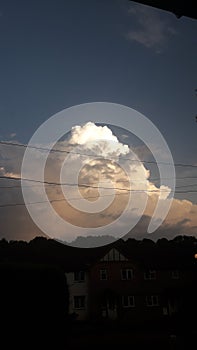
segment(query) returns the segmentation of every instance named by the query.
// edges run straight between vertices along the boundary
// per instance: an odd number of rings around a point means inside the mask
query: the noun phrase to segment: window
[[[122,296],[122,306],[126,308],[131,307],[135,307],[135,301],[134,296]]]
[[[107,270],[105,269],[101,269],[100,272],[100,280],[107,280],[108,279]]]
[[[85,280],[85,271],[75,271],[74,274],[74,281],[79,282],[81,282]]]
[[[147,280],[151,280],[156,279],[156,271],[154,270],[149,270],[145,272],[144,275],[144,279]]]
[[[157,306],[159,305],[158,298],[158,296],[156,295],[149,295],[151,296],[146,296],[146,304],[148,307]]]
[[[171,278],[174,279],[179,279],[180,275],[179,277],[179,271],[177,270],[173,270],[175,271],[171,271]]]
[[[85,296],[74,296],[74,308],[77,309],[84,309],[85,307]]]
[[[121,269],[121,279],[124,280],[132,280],[133,278],[133,270],[131,269]]]

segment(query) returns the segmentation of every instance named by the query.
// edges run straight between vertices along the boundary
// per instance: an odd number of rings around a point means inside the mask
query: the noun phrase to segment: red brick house
[[[182,310],[184,304],[189,297],[190,289],[193,283],[196,283],[196,266],[186,264],[179,258],[167,256],[167,259],[152,256],[151,251],[146,257],[133,255],[126,243],[120,246],[118,244],[106,246],[101,248],[94,248],[86,251],[84,259],[79,259],[79,263],[73,268],[66,272],[67,281],[69,289],[69,312],[77,314],[77,319],[82,320],[95,320],[105,318],[123,320],[121,321],[140,322],[150,320],[160,320],[174,315]]]

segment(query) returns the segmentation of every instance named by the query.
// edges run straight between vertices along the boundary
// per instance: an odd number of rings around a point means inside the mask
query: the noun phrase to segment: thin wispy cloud
[[[12,139],[13,138],[17,135],[16,134],[15,132],[11,133],[10,133],[9,137]]]
[[[128,40],[136,42],[146,47],[147,48],[151,48],[155,50],[158,54],[164,49],[167,42],[171,36],[176,34],[176,32],[169,22],[164,16],[160,14],[158,10],[145,5],[133,4],[129,8],[128,12],[132,20],[133,28],[129,30],[126,36]]]

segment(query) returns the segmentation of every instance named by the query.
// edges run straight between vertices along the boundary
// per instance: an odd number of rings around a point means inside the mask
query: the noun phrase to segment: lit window
[[[147,280],[152,280],[156,279],[156,271],[154,270],[149,270],[145,272],[144,275],[144,279]]]
[[[135,301],[134,296],[122,296],[122,306],[126,308],[131,307],[135,307]]]
[[[121,279],[124,280],[132,280],[133,278],[133,270],[131,269],[121,269]]]
[[[74,281],[79,282],[81,282],[85,280],[85,271],[75,271],[74,274]]]
[[[74,296],[74,308],[77,309],[84,309],[85,307],[85,296]]]
[[[107,275],[107,270],[105,269],[101,269],[100,272],[100,280],[107,280],[108,276]]]
[[[146,304],[148,307],[157,306],[159,305],[158,298],[158,296],[156,295],[149,295],[151,296],[146,296]]]

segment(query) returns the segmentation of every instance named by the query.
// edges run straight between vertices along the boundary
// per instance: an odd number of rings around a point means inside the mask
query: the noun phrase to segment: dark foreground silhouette
[[[20,347],[28,349],[34,347],[36,349],[50,347],[59,349],[63,347],[66,337],[64,335],[66,327],[67,305],[67,290],[65,277],[62,271],[56,267],[48,265],[17,263],[5,263],[0,265],[1,287],[0,293],[1,301],[1,320],[2,327],[1,331],[5,346],[5,349]]]
[[[194,280],[188,280],[186,285],[182,310],[175,318],[167,319],[158,322],[124,323],[118,321],[112,322],[105,320],[92,320],[88,322],[77,322],[72,315],[68,315],[68,302],[69,298],[65,272],[71,263],[73,264],[77,258],[83,260],[84,253],[90,260],[94,257],[96,249],[90,250],[68,247],[56,242],[42,238],[38,238],[30,242],[8,242],[4,240],[0,240],[0,294],[1,306],[0,313],[1,325],[0,332],[2,349],[53,349],[58,350],[65,349],[90,349],[94,348],[124,346],[134,349],[147,348],[160,350],[187,349],[194,349],[197,333],[197,324],[196,320],[197,308],[197,285],[196,260],[194,256],[197,251],[197,240],[193,237],[178,237],[169,242],[165,239],[159,240],[155,243],[149,240],[138,241],[130,239],[126,242],[116,242],[131,251],[133,257],[140,257],[144,259],[148,256],[153,257],[159,261],[179,260],[185,266],[193,271]]]

